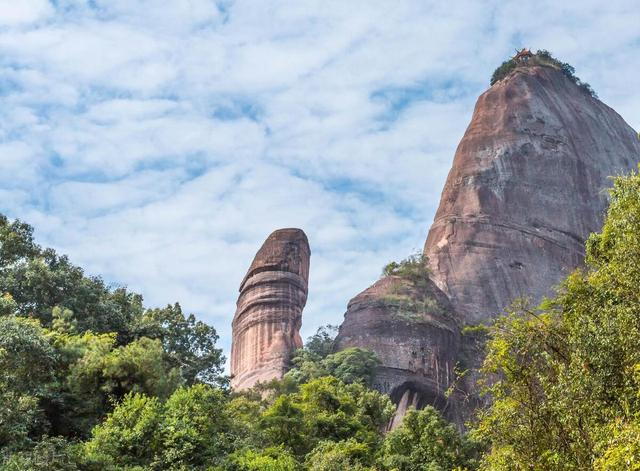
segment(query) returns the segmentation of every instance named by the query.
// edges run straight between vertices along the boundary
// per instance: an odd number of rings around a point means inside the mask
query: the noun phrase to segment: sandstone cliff
[[[337,349],[353,346],[372,349],[383,361],[376,378],[376,389],[389,393],[398,407],[397,418],[410,406],[435,405],[459,425],[476,400],[472,374],[456,386],[458,392],[446,399],[443,392],[454,382],[453,369],[462,359],[465,367],[476,367],[480,362],[482,349],[475,337],[460,336],[460,326],[490,320],[518,297],[531,297],[535,303],[584,260],[584,240],[601,226],[610,176],[629,171],[640,162],[640,144],[634,132],[617,113],[579,87],[556,68],[528,64],[519,68],[493,86],[479,98],[470,124],[457,150],[424,251],[429,260],[432,282],[417,290],[402,280],[384,278],[351,300],[337,339]],[[394,299],[399,292],[411,309],[399,309]]]
[[[550,67],[520,67],[479,97],[470,125],[458,147],[424,251],[430,260],[434,281],[450,298],[455,310],[465,323],[483,322],[498,315],[517,297],[530,297],[534,303],[551,292],[554,286],[583,261],[584,242],[590,233],[600,229],[605,208],[610,176],[627,172],[636,166],[640,158],[640,142],[633,131],[616,112],[578,87],[557,69]]]
[[[240,286],[240,293],[232,326],[233,334],[231,356],[231,385],[236,390],[248,389],[258,383],[281,377],[287,371],[292,352],[303,345],[299,333],[301,325],[302,311],[306,302],[310,255],[310,249],[305,233],[299,229],[280,229],[270,235],[257,253],[247,273]]]

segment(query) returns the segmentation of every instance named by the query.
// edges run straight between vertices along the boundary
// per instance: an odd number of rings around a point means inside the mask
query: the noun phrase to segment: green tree
[[[0,342],[23,342],[8,347],[1,361],[6,363],[7,374],[0,373],[0,385],[4,385],[0,403],[18,405],[4,411],[7,420],[0,420],[0,427],[21,424],[23,432],[6,435],[23,444],[26,436],[37,436],[47,430],[50,434],[81,438],[86,437],[93,426],[129,391],[143,392],[165,400],[181,384],[193,384],[200,381],[225,385],[226,379],[222,371],[224,360],[221,350],[215,346],[218,336],[213,328],[195,319],[194,315],[184,316],[178,304],[162,309],[144,310],[142,297],[123,288],[111,289],[99,278],[86,276],[82,269],[51,249],[43,249],[34,242],[32,227],[18,220],[12,222],[0,214],[0,319],[6,319],[0,327]],[[38,347],[49,349],[38,353]]]
[[[4,252],[0,257],[0,292],[10,294],[16,303],[17,310],[20,315],[39,318],[45,326],[50,326],[53,320],[53,310],[56,306],[73,312],[81,331],[90,330],[97,332],[122,332],[122,342],[127,341],[129,328],[133,318],[142,312],[141,297],[121,289],[110,291],[101,279],[96,277],[86,277],[82,269],[70,263],[67,257],[60,256],[50,249],[43,250],[32,241],[30,227],[28,232],[20,221],[9,224],[4,217],[0,217],[0,244]]]
[[[238,447],[236,429],[226,411],[227,399],[222,390],[201,384],[176,390],[164,404],[156,398],[138,393],[129,393],[106,419],[93,430],[92,436],[85,446],[85,461],[99,468],[138,466],[166,470],[208,469],[223,462],[226,456]]]
[[[81,459],[78,453],[76,445],[70,443],[59,437],[47,437],[35,444],[33,449],[5,455],[4,457],[0,458],[0,471],[81,471],[80,463]]]
[[[0,298],[0,316],[4,316],[13,315],[17,314],[18,308],[17,304],[13,298],[9,293],[4,293]]]
[[[357,347],[350,347],[322,358],[305,348],[297,351],[292,360],[293,367],[285,376],[285,380],[291,380],[298,385],[324,376],[332,376],[347,384],[358,382],[365,384],[370,384],[376,369],[381,363],[374,352]]]
[[[298,469],[298,464],[294,457],[282,447],[269,447],[258,451],[250,449],[243,450],[232,454],[226,462],[220,469],[226,471],[294,471]]]
[[[182,388],[176,391],[169,399],[164,406],[164,412],[160,428],[160,448],[159,452],[163,469],[192,469],[199,466],[211,465],[219,462],[236,447],[235,425],[230,421],[225,407],[227,399],[221,390],[207,385],[200,384],[187,388]]]
[[[155,462],[161,441],[160,426],[162,422],[162,406],[159,399],[136,393],[130,393],[124,399],[103,422],[94,428],[91,439],[86,444],[84,450],[84,460],[92,465],[95,469],[116,470],[126,467],[141,466],[148,466]]]
[[[388,422],[394,410],[389,398],[358,383],[346,385],[334,377],[323,377],[302,385],[298,392],[280,396],[262,415],[260,425],[272,444],[285,446],[297,456],[302,457],[310,451],[321,441],[337,441],[353,439],[374,449],[378,446],[381,438],[380,432]]]
[[[510,59],[505,61],[496,69],[494,71],[490,80],[490,85],[494,86],[493,85],[510,74],[517,67],[517,63],[514,59]]]
[[[640,408],[640,291],[640,176],[634,172],[631,176],[615,178],[610,205],[602,232],[591,236],[587,244],[586,268],[570,275],[556,297],[533,310],[522,304],[514,306],[512,315],[500,320],[492,330],[484,369],[487,391],[493,400],[492,406],[481,414],[477,433],[492,445],[483,467],[492,470],[576,470],[593,469],[595,463],[602,467],[607,463],[619,463],[627,450],[632,457],[635,452],[624,445],[633,432]],[[611,441],[612,435],[620,441]]]
[[[200,381],[221,386],[226,386],[226,379],[223,375],[224,358],[221,349],[215,347],[219,337],[215,329],[201,321],[197,321],[192,313],[185,317],[179,304],[175,303],[162,309],[148,309],[140,319],[137,331],[139,335],[161,340],[164,347],[174,365],[179,368],[183,379],[188,386]]]
[[[307,456],[305,464],[306,468],[310,471],[341,471],[345,470],[358,471],[362,471],[375,470],[372,466],[374,459],[374,455],[370,447],[353,439],[343,440],[345,441],[334,442],[328,441],[320,442]]]
[[[224,385],[226,380],[222,373],[224,361],[221,350],[215,347],[218,337],[214,328],[194,319],[193,315],[185,316],[178,304],[161,309],[144,310],[142,296],[129,292],[124,288],[111,289],[98,277],[86,276],[81,268],[72,264],[66,256],[61,256],[51,249],[43,249],[34,242],[32,228],[19,220],[11,222],[0,214],[0,314],[15,314],[39,319],[44,327],[52,327],[57,330],[70,329],[74,332],[115,333],[119,345],[125,345],[142,337],[158,339],[187,384],[193,384],[196,380]]]
[[[619,423],[614,423],[609,428],[610,433],[609,438],[604,440],[600,446],[599,455],[594,464],[594,471],[615,471],[619,470],[636,471],[640,471],[640,420],[637,418],[627,424]]]
[[[179,372],[168,362],[160,341],[142,338],[122,347],[114,348],[115,338],[111,335],[103,334],[99,336],[85,333],[80,339],[73,338],[73,347],[78,346],[78,340],[86,342],[86,349],[78,360],[70,366],[66,378],[66,382],[69,391],[87,404],[93,404],[95,408],[91,413],[99,417],[111,409],[111,404],[118,401],[131,392],[139,392],[165,400],[180,384]]]
[[[430,274],[430,270],[428,266],[428,257],[421,252],[418,252],[399,262],[391,262],[383,268],[383,276],[400,276],[410,281],[416,286],[422,286],[429,278]]]
[[[325,358],[322,363],[330,375],[335,377],[347,384],[359,382],[365,384],[371,384],[374,375],[377,368],[381,362],[373,351],[356,347],[350,347],[330,355]]]
[[[430,406],[419,411],[413,410],[408,411],[404,417],[401,426],[389,433],[384,442],[381,454],[381,463],[384,469],[399,471],[449,471],[455,468],[464,469],[475,469],[476,463],[477,445],[459,434],[455,427],[442,418],[436,410]]]
[[[309,450],[309,433],[303,408],[296,394],[287,394],[279,396],[272,405],[264,412],[260,418],[259,426],[269,441],[274,444],[285,446],[298,456],[303,455]]]
[[[333,352],[335,347],[335,339],[338,331],[338,327],[333,325],[326,325],[318,328],[315,334],[309,337],[304,344],[304,349],[310,353],[316,356],[321,360]]]
[[[10,316],[0,317],[0,449],[20,449],[30,444],[32,440],[36,440],[48,431],[49,423],[46,417],[46,407],[56,393],[55,372],[59,357],[46,334],[37,321]]]

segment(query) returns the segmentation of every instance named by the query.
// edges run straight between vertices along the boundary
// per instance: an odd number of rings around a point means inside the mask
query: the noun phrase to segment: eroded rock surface
[[[584,243],[589,234],[601,228],[611,176],[627,172],[636,167],[640,158],[640,142],[634,132],[615,111],[579,88],[555,68],[532,66],[519,68],[511,75],[493,86],[479,98],[470,124],[458,147],[424,251],[430,260],[434,281],[449,296],[455,310],[465,323],[477,323],[494,318],[517,297],[530,297],[534,303],[552,292],[552,288],[583,261]]]
[[[417,284],[400,276],[388,276],[381,279],[350,301],[336,341],[336,350],[352,347],[366,348],[375,352],[382,363],[376,374],[374,388],[389,395],[398,406],[394,423],[400,419],[408,407],[422,408],[427,405],[435,405],[452,420],[457,421],[457,414],[445,394],[454,379],[454,371],[460,339],[459,328],[446,295],[428,278]]]
[[[310,250],[307,238],[301,229],[279,229],[270,235],[257,253],[240,287],[240,293],[232,326],[233,334],[231,356],[231,385],[236,391],[249,388],[260,382],[265,382],[275,378],[279,378],[287,371],[292,352],[303,345],[299,334],[303,309],[307,300]]]
[[[553,291],[554,286],[583,261],[585,240],[590,233],[600,229],[607,202],[606,188],[610,186],[609,176],[627,172],[636,167],[640,159],[640,143],[635,133],[616,112],[578,87],[558,70],[550,67],[523,66],[485,92],[477,102],[471,123],[458,147],[424,251],[429,260],[432,282],[422,293],[399,279],[384,278],[350,301],[337,341],[338,349],[354,346],[370,349],[377,353],[383,363],[376,376],[376,388],[390,394],[397,406],[396,423],[408,407],[420,408],[432,403],[459,426],[478,401],[473,370],[482,362],[482,345],[472,336],[459,334],[461,325],[490,321],[518,297],[530,297],[534,303]],[[454,380],[454,368],[457,364],[473,371],[455,384],[456,393],[446,399],[444,393]],[[414,309],[398,309],[398,291]]]

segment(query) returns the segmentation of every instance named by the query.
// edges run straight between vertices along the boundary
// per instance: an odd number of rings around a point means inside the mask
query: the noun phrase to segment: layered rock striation
[[[243,390],[262,382],[281,377],[288,369],[292,352],[303,345],[299,333],[301,325],[302,311],[307,301],[310,250],[307,238],[301,229],[279,229],[270,235],[259,250],[240,286],[240,293],[232,326],[233,333],[231,355],[231,384],[234,390]]]
[[[464,323],[481,323],[497,316],[517,298],[527,297],[536,302],[546,295],[571,271],[581,264],[584,256],[584,243],[589,234],[601,228],[611,176],[631,171],[640,161],[640,142],[635,133],[616,112],[581,89],[556,68],[540,66],[521,67],[494,85],[478,99],[472,119],[457,149],[424,250],[430,261],[434,281],[449,297],[456,312]]]

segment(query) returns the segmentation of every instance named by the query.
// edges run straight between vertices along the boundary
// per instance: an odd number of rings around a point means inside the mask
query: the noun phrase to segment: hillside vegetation
[[[119,471],[184,470],[448,471],[453,470],[640,470],[640,188],[639,174],[616,178],[604,229],[588,240],[586,267],[569,275],[556,296],[535,307],[519,302],[488,331],[487,358],[482,371],[489,407],[480,411],[468,434],[461,435],[432,408],[409,412],[398,429],[384,434],[394,410],[389,398],[368,387],[378,361],[372,352],[355,348],[333,353],[335,329],[323,328],[295,355],[292,370],[281,379],[237,395],[229,391],[215,329],[182,312],[178,304],[159,309],[146,309],[140,296],[123,288],[111,289],[100,279],[87,276],[66,258],[35,244],[30,226],[0,217],[0,470]],[[414,267],[408,263],[386,267],[391,274]]]

